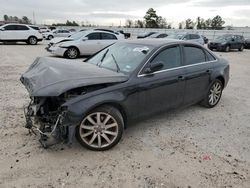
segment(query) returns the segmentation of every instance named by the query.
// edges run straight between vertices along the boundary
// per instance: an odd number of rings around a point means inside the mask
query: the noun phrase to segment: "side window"
[[[213,61],[217,59],[206,50],[205,51],[207,57],[207,61]]]
[[[23,25],[17,25],[17,30],[29,30],[29,28]]]
[[[184,36],[184,39],[189,40],[190,40],[190,34],[188,34]]]
[[[8,25],[4,27],[4,29],[9,31],[16,30],[17,30],[16,25]]]
[[[206,61],[206,57],[202,49],[198,47],[190,46],[184,46],[185,61],[185,65],[189,65],[199,63],[204,62]]]
[[[201,37],[199,35],[195,34],[191,34],[190,37],[190,39],[199,39]]]
[[[117,37],[115,35],[106,33],[101,33],[102,40],[117,40]]]
[[[167,34],[161,34],[157,37],[159,38],[163,38],[167,37]]]
[[[92,33],[88,35],[87,34],[88,40],[100,40],[101,38],[100,33]]]
[[[162,69],[168,69],[177,67],[181,66],[181,57],[180,50],[179,46],[174,46],[176,47],[172,47],[165,49],[158,54],[153,60],[151,63],[160,62],[164,65]]]

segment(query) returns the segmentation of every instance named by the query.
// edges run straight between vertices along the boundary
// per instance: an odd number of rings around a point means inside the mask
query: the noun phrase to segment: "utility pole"
[[[35,16],[35,12],[33,10],[33,24],[36,24]]]

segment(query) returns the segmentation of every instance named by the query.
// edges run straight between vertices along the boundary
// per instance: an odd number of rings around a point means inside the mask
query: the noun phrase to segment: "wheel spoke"
[[[90,141],[89,142],[90,145],[93,143],[97,136],[98,135],[94,133]]]
[[[82,130],[83,129],[90,130],[94,130],[94,127],[93,126],[81,125]]]
[[[112,116],[108,115],[107,116],[104,121],[103,124],[106,125],[106,124],[111,117]]]
[[[110,129],[110,128],[118,126],[117,125],[117,123],[111,123],[113,124],[109,124],[105,126],[106,129]]]
[[[98,134],[98,147],[99,147],[103,146],[101,144],[101,135]]]
[[[118,134],[115,132],[105,130],[104,133],[107,134],[115,136]]]
[[[106,134],[102,134],[101,136],[108,142],[109,145],[111,142],[111,141]]]
[[[82,137],[86,137],[92,134],[93,134],[94,131],[90,131],[84,134],[82,134]]]
[[[98,124],[102,123],[101,122],[101,113],[98,112],[96,115],[97,123]]]
[[[91,116],[88,116],[87,119],[91,124],[92,122],[92,125],[95,125],[96,123],[92,118]]]

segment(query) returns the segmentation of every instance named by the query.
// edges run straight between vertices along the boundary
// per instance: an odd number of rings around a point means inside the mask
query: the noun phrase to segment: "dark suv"
[[[243,36],[238,35],[226,34],[227,35],[218,36],[215,40],[208,43],[208,47],[210,50],[214,50],[215,49],[219,51],[223,51],[228,52],[231,50],[229,49],[238,49],[239,51],[243,51],[244,47],[245,40]]]

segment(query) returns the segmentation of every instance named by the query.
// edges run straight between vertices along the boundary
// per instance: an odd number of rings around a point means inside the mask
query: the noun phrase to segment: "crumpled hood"
[[[57,37],[53,39],[50,41],[50,43],[55,44],[62,42],[71,41],[75,40],[74,39],[69,37]]]
[[[31,96],[58,96],[63,93],[71,89],[86,86],[105,83],[115,83],[124,82],[128,80],[128,76],[124,75],[125,74],[115,72],[104,68],[101,68],[95,65],[83,62],[79,62],[72,60],[68,60],[56,58],[46,57],[41,57],[36,59],[26,72],[22,75],[20,79],[27,89]]]

